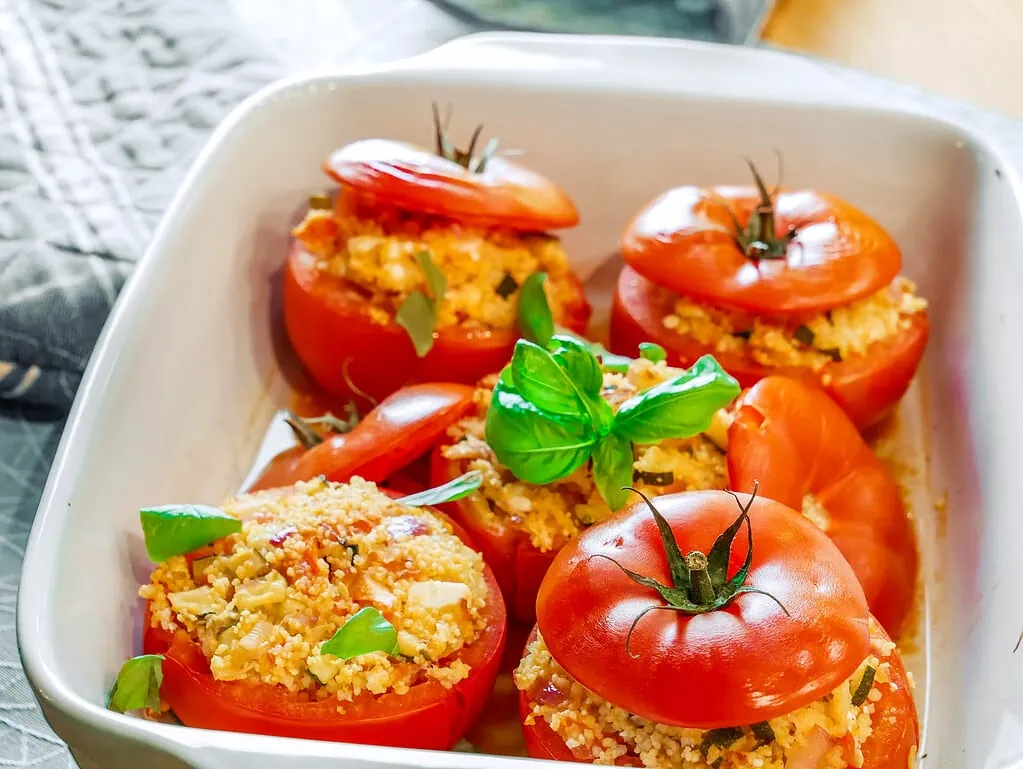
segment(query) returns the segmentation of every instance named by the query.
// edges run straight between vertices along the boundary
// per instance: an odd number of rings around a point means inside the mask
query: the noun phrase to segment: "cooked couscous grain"
[[[445,458],[462,463],[465,471],[478,469],[483,475],[483,485],[474,497],[481,498],[487,514],[512,524],[528,534],[533,545],[544,551],[556,550],[579,534],[583,528],[607,518],[612,512],[599,494],[588,466],[583,466],[567,478],[542,486],[529,484],[516,479],[510,471],[500,465],[485,440],[485,422],[496,375],[483,381],[476,392],[475,412],[448,430],[452,443],[441,450]],[[635,487],[649,494],[663,494],[692,489],[723,488],[726,484],[725,453],[707,434],[634,447]],[[633,395],[681,373],[663,364],[640,359],[632,362],[627,373],[605,373],[602,394],[615,410]],[[642,479],[656,475],[672,478],[667,485],[651,485]]]
[[[772,318],[730,311],[678,297],[671,313],[661,320],[665,327],[710,347],[717,353],[749,354],[755,361],[763,365],[804,367],[819,370],[836,359],[844,360],[865,354],[870,344],[890,339],[907,327],[912,316],[925,310],[928,302],[916,294],[916,287],[909,279],[899,277],[889,286],[867,298],[823,313],[793,318]]]
[[[439,307],[437,329],[453,326],[484,329],[510,329],[516,324],[519,295],[518,288],[533,272],[544,271],[548,277],[544,287],[555,316],[574,295],[567,282],[572,278],[565,251],[556,237],[542,233],[520,233],[507,230],[475,228],[435,218],[431,219],[379,206],[369,209],[350,192],[341,194],[335,209],[312,209],[293,232],[321,261],[321,268],[346,279],[365,291],[375,321],[389,324],[400,306],[412,291],[428,291],[426,277],[415,255],[428,251],[434,265],[447,279],[446,293]]]
[[[170,632],[183,629],[202,646],[214,678],[224,681],[249,680],[346,701],[364,691],[405,693],[412,686],[429,678],[449,687],[468,676],[468,666],[454,656],[478,637],[485,626],[486,585],[481,556],[462,543],[444,520],[425,509],[405,507],[384,494],[373,484],[356,478],[346,485],[318,480],[230,499],[221,509],[243,521],[243,530],[191,555],[174,557],[159,565],[139,594],[149,601],[152,625]],[[358,609],[373,606],[398,630],[398,656],[375,652],[344,661],[319,649]]]
[[[775,739],[763,745],[748,728],[742,730],[742,737],[727,747],[705,747],[706,731],[657,724],[622,710],[581,686],[554,660],[540,635],[530,643],[514,675],[517,687],[528,694],[531,703],[526,725],[541,719],[569,746],[577,760],[610,766],[623,757],[638,758],[642,766],[663,769],[783,769],[803,751],[817,750],[822,758],[812,764],[819,769],[845,769],[862,765],[861,746],[871,733],[876,703],[882,695],[878,687],[892,686],[887,659],[895,650],[893,643],[872,636],[871,654],[848,680],[831,693],[799,711],[768,721]],[[862,705],[853,705],[853,695],[861,681],[868,665],[876,670],[873,686]]]

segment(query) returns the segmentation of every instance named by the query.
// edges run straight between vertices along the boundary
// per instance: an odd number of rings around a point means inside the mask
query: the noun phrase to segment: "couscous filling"
[[[335,208],[312,208],[292,233],[320,258],[322,269],[346,279],[364,291],[373,319],[382,324],[390,323],[406,298],[414,291],[428,292],[429,285],[417,255],[427,251],[434,265],[446,278],[446,290],[438,308],[437,329],[453,326],[484,329],[512,329],[516,324],[520,287],[532,273],[543,272],[548,276],[544,287],[555,318],[562,315],[561,308],[575,297],[567,256],[558,238],[547,234],[472,227],[436,217],[427,217],[376,204],[371,206],[350,192],[342,193]]]
[[[879,638],[872,638],[872,653],[848,679],[830,694],[797,711],[759,724],[711,731],[660,725],[627,712],[582,687],[553,658],[539,634],[528,646],[514,677],[517,687],[528,694],[531,710],[524,723],[528,726],[542,719],[565,743],[578,760],[608,765],[628,756],[643,766],[661,769],[784,769],[791,766],[812,766],[818,769],[844,769],[863,765],[861,747],[871,733],[876,704],[882,698],[881,687],[892,686],[887,659],[896,646]]]
[[[676,298],[672,312],[663,318],[662,323],[666,328],[709,347],[716,353],[747,354],[758,363],[768,366],[805,367],[816,371],[833,362],[864,355],[872,344],[892,339],[908,327],[913,316],[926,310],[928,302],[916,294],[916,285],[908,279],[900,277],[887,287],[865,299],[821,313],[785,318],[752,315],[695,302],[681,296]]]
[[[176,556],[159,565],[138,594],[149,601],[152,625],[172,632],[183,629],[202,646],[214,678],[222,681],[245,680],[280,686],[321,699],[349,700],[363,692],[401,694],[430,678],[448,687],[467,677],[469,668],[456,654],[476,639],[484,628],[487,591],[482,558],[455,535],[447,522],[425,509],[406,507],[379,491],[375,485],[355,477],[348,485],[315,480],[288,488],[241,496],[226,503],[221,509],[243,521],[243,530],[189,556]],[[373,606],[397,631],[397,652],[378,651],[343,660],[320,649],[358,610]]]
[[[532,544],[542,551],[556,550],[575,537],[585,528],[610,516],[612,511],[597,490],[589,465],[585,465],[568,477],[546,485],[535,485],[523,482],[498,463],[485,438],[486,417],[493,388],[497,380],[496,374],[482,381],[476,392],[474,412],[450,428],[448,434],[452,442],[441,450],[444,456],[461,464],[463,471],[476,470],[483,474],[483,484],[475,495],[480,513],[517,527],[528,534]],[[724,429],[717,422],[708,433],[685,439],[666,440],[654,445],[635,445],[634,484],[637,489],[653,495],[696,489],[723,488],[726,484]],[[601,394],[615,409],[631,397],[681,373],[665,364],[639,359],[631,363],[626,373],[605,372]]]

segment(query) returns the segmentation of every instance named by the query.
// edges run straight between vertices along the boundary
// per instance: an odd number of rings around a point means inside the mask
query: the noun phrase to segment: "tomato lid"
[[[901,253],[891,236],[866,214],[837,197],[807,189],[769,193],[754,168],[756,186],[701,188],[686,185],[664,192],[636,215],[623,232],[620,248],[625,261],[644,277],[663,287],[692,299],[735,309],[776,314],[819,312],[864,298],[886,287],[901,271]]]
[[[436,150],[430,151],[410,143],[381,139],[365,139],[349,144],[334,152],[324,163],[324,171],[334,180],[388,203],[410,211],[438,215],[483,226],[496,226],[519,230],[534,231],[573,227],[579,222],[578,210],[562,189],[544,176],[516,164],[497,154],[497,138],[491,139],[478,155],[474,152],[483,126],[477,127],[467,150],[456,149],[450,141],[434,107]]]
[[[868,604],[851,568],[827,536],[794,510],[766,498],[720,491],[694,491],[657,497],[650,505],[642,502],[591,528],[561,550],[541,586],[537,603],[537,625],[554,659],[583,686],[629,712],[660,724],[709,729],[755,723],[795,711],[832,691],[851,676],[869,653]],[[688,589],[677,588],[686,578],[692,583]],[[747,575],[742,573],[751,549]],[[671,550],[678,556],[669,564]]]

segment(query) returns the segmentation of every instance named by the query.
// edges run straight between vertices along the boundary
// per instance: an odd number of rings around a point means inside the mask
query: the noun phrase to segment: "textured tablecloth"
[[[420,0],[53,0],[0,0],[0,767],[74,767],[65,747],[48,731],[21,672],[15,642],[15,603],[21,560],[42,485],[59,438],[65,414],[102,323],[192,158],[216,123],[244,97],[279,75],[331,63],[363,63],[417,53],[471,30]],[[905,99],[929,101],[996,134],[1017,158],[1023,159],[1023,133],[1016,122],[852,72],[863,88],[899,92]]]

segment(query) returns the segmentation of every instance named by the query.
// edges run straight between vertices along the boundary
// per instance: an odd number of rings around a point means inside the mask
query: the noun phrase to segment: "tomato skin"
[[[419,359],[406,331],[395,323],[380,324],[371,319],[367,299],[352,283],[319,268],[315,257],[298,240],[291,240],[283,278],[283,315],[287,335],[299,359],[314,382],[329,395],[342,400],[352,397],[365,409],[369,402],[350,387],[348,382],[378,401],[407,384],[417,382],[444,381],[471,384],[488,374],[501,369],[511,357],[518,334],[517,330],[468,330],[458,327],[448,327],[438,332],[433,347],[425,357]],[[590,308],[578,279],[571,275],[576,297],[558,321],[577,333],[584,333],[590,317]]]
[[[477,641],[456,655],[473,669],[469,676],[449,689],[434,681],[413,686],[404,696],[391,693],[379,696],[365,691],[350,702],[324,701],[305,701],[282,687],[238,681],[216,681],[209,672],[209,664],[199,645],[181,631],[173,635],[162,629],[151,627],[148,606],[145,615],[144,654],[164,654],[161,698],[186,726],[276,736],[438,750],[450,750],[479,715],[494,686],[506,640],[507,620],[504,603],[492,572],[485,566],[488,597],[486,627]],[[471,546],[460,526],[453,524],[454,533]],[[340,703],[346,712],[336,712]]]
[[[792,225],[799,233],[786,250],[786,258],[755,261],[746,256],[731,235],[736,230],[727,212],[730,207],[743,227],[761,198],[754,187],[678,188],[666,191],[636,215],[622,233],[620,249],[627,264],[652,282],[688,297],[726,307],[764,313],[817,312],[864,298],[888,285],[899,273],[902,262],[900,250],[887,232],[865,214],[839,198],[810,190],[782,191],[773,197],[776,233],[782,237]]]
[[[851,565],[863,588],[872,613],[889,633],[897,635],[913,604],[918,562],[914,531],[904,508],[900,488],[886,468],[865,443],[848,417],[827,396],[797,381],[780,377],[767,377],[742,394],[732,408],[734,419],[728,434],[727,462],[731,488],[749,492],[758,481],[760,494],[799,511],[805,494],[813,494],[830,513],[826,532]]]
[[[919,725],[917,713],[902,658],[898,654],[888,658],[891,685],[875,685],[882,697],[875,703],[875,712],[872,722],[872,733],[862,744],[863,763],[860,769],[885,769],[907,767],[913,748],[918,746]],[[527,725],[526,720],[531,713],[531,703],[527,693],[519,691],[519,708],[528,755],[533,758],[570,762],[583,761],[583,757],[576,757],[571,750],[542,718]],[[642,766],[641,762],[627,755],[615,761],[617,766]],[[872,650],[877,653],[878,638],[871,638]],[[878,634],[883,640],[889,640],[882,629]]]
[[[500,587],[510,614],[515,620],[528,625],[536,618],[536,597],[541,583],[558,551],[541,551],[533,545],[526,533],[510,524],[488,519],[476,506],[485,503],[474,496],[437,506],[467,530],[470,538],[493,571]],[[431,486],[438,486],[462,474],[459,463],[444,457],[438,444],[431,455]]]
[[[433,152],[407,143],[380,139],[369,139],[354,142],[334,152],[324,163],[324,171],[337,182],[406,210],[441,215],[462,222],[529,231],[537,231],[573,227],[579,223],[579,214],[569,197],[554,183],[541,175],[499,156],[491,157],[482,173],[471,172],[460,165]]]
[[[866,656],[869,642],[867,602],[852,570],[838,550],[818,528],[786,506],[759,496],[749,510],[755,552],[746,584],[776,596],[791,616],[766,596],[742,594],[723,609],[692,617],[669,611],[651,611],[633,629],[629,654],[625,649],[631,625],[644,609],[665,605],[655,592],[634,582],[613,563],[671,585],[663,547],[655,521],[645,505],[636,504],[585,531],[560,551],[540,588],[537,604],[537,624],[554,658],[583,686],[632,713],[662,724],[708,729],[757,722],[801,708],[846,681]],[[737,500],[725,491],[693,491],[656,497],[655,505],[669,522],[683,554],[696,550],[708,553],[715,540],[738,516]],[[729,577],[738,571],[747,552],[745,535],[739,534],[732,546]],[[700,693],[691,697],[678,697],[680,691]],[[737,495],[745,504],[750,495]]]
[[[781,375],[797,379],[824,391],[839,404],[861,430],[877,423],[891,412],[908,390],[924,353],[929,335],[929,321],[925,311],[912,316],[910,326],[894,339],[873,343],[866,354],[849,360],[830,363],[817,372],[801,367],[771,367],[759,363],[746,353],[722,353],[664,327],[661,319],[672,312],[673,295],[626,266],[620,274],[613,302],[610,331],[610,348],[617,354],[634,356],[640,342],[656,342],[668,352],[668,365],[688,368],[703,354],[712,354],[725,369],[745,387],[750,387],[765,376]]]
[[[330,481],[344,482],[355,475],[374,482],[383,481],[421,455],[427,453],[434,442],[441,438],[448,427],[458,421],[472,407],[474,389],[466,385],[443,383],[425,383],[406,387],[395,392],[375,408],[348,433],[332,435],[311,449],[289,450],[276,457],[252,487],[252,491],[291,485],[323,475]]]

